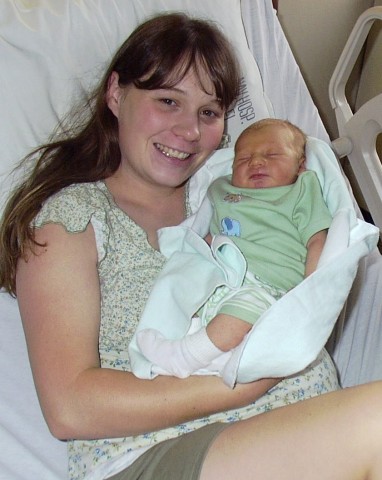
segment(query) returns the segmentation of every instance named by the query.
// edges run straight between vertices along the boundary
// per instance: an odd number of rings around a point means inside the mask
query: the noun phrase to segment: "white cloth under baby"
[[[219,286],[228,286],[231,290],[239,289],[243,282],[247,268],[246,262],[241,252],[232,240],[225,236],[215,236],[210,247],[198,234],[188,227],[180,226],[175,228],[170,227],[161,231],[162,238],[166,237],[163,246],[162,252],[172,260],[166,263],[156,284],[152,291],[139,325],[137,333],[147,328],[154,328],[162,333],[167,339],[178,339],[195,330],[195,324],[199,323],[202,327],[201,318],[197,321],[191,317],[199,309]],[[141,378],[152,378],[161,371],[141,354],[135,336],[129,347],[132,371]],[[198,372],[198,374],[218,374],[221,369],[218,358],[217,363],[209,368]]]
[[[379,229],[357,218],[352,201],[332,150],[325,142],[309,137],[306,150],[308,168],[316,171],[322,187],[324,197],[333,217],[326,244],[316,271],[278,301],[261,316],[241,344],[235,349],[223,372],[223,378],[226,384],[233,387],[236,382],[244,383],[267,377],[285,377],[298,372],[314,361],[329,337],[348,295],[356,273],[359,260],[375,248],[379,237]],[[206,196],[198,212],[180,226],[167,228],[159,231],[160,250],[169,259],[155,284],[137,330],[155,328],[168,338],[181,338],[189,329],[192,316],[217,286],[224,284],[238,285],[243,276],[242,266],[245,261],[228,237],[217,236],[211,250],[201,237],[205,235],[211,212]],[[152,366],[140,353],[134,336],[129,348],[133,373],[142,378],[154,378]],[[237,270],[232,268],[234,264],[239,266]],[[227,151],[221,154],[227,157]]]

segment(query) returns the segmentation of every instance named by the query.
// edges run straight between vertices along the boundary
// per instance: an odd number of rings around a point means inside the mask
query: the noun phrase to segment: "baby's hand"
[[[210,233],[206,235],[204,239],[210,246],[212,241],[212,236]]]

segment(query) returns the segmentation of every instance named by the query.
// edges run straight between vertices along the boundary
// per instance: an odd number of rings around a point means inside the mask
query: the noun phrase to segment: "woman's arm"
[[[218,377],[195,376],[182,380],[171,377],[158,377],[153,380],[142,380],[127,372],[100,368],[98,348],[98,338],[100,323],[100,297],[99,280],[96,266],[97,256],[93,230],[90,225],[84,233],[69,234],[60,225],[47,225],[36,231],[36,241],[47,246],[40,248],[26,259],[19,261],[17,277],[17,294],[34,378],[43,413],[54,436],[63,439],[75,438],[84,439],[129,436],[174,425],[215,412],[246,405],[266,392],[278,380],[268,379],[246,385],[239,385],[234,390],[228,389]]]

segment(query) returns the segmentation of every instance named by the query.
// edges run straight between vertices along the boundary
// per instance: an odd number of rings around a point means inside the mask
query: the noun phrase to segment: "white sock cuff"
[[[186,336],[185,339],[186,348],[188,349],[189,353],[206,365],[214,359],[222,354],[223,352],[215,346],[208,336],[206,329],[207,328],[203,328],[193,334]]]

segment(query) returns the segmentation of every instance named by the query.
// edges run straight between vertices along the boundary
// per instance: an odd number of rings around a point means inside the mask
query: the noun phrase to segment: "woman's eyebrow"
[[[159,90],[175,92],[183,95],[186,96],[188,95],[188,91],[183,89],[176,86],[171,86],[173,87],[163,87],[159,88]],[[209,101],[218,104],[216,105],[220,105],[221,102],[219,100],[216,96],[216,95],[205,92],[205,94],[209,97]]]

